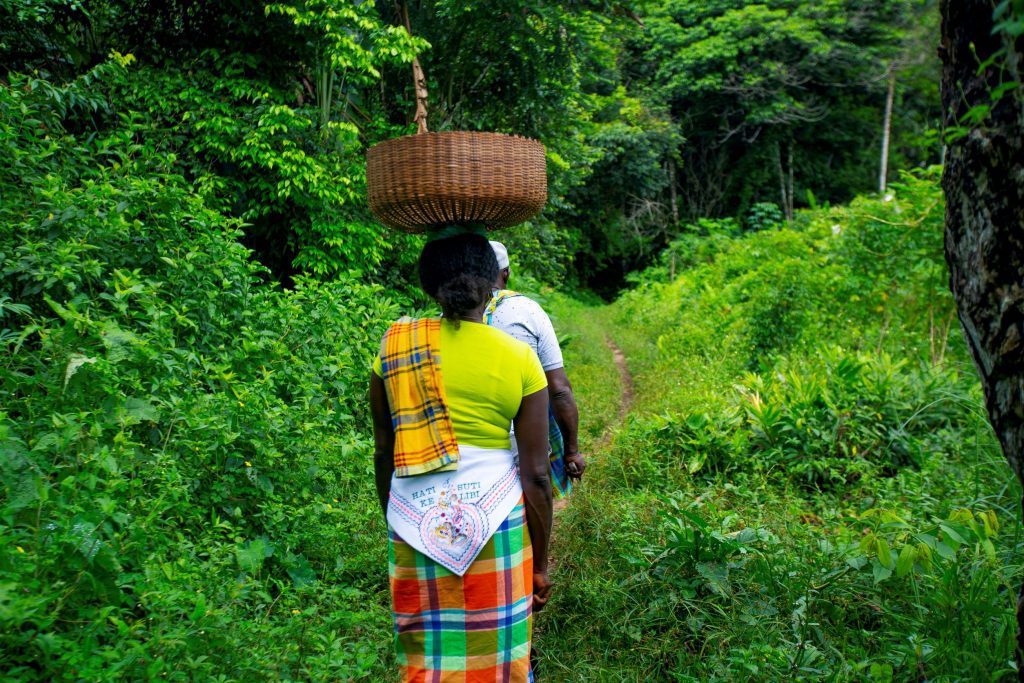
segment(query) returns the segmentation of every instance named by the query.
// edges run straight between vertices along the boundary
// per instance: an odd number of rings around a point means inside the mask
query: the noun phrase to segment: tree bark
[[[788,206],[789,208],[786,180],[782,161],[781,146],[777,141],[775,147],[776,164],[780,187],[780,194],[781,208],[787,221],[791,220],[790,219]]]
[[[991,104],[988,118],[948,145],[942,182],[946,198],[945,252],[959,320],[983,385],[988,415],[1004,454],[1018,477],[1024,480],[1024,230],[1024,98],[1019,89],[1009,92],[992,104],[992,93],[1000,82],[1018,80],[1024,41],[993,32],[991,0],[941,0],[942,38],[939,50],[943,62],[942,99],[947,131],[963,125],[962,117],[972,106]],[[1018,601],[1018,662],[1023,664],[1024,610]],[[979,65],[1003,48],[1005,53],[979,75]]]
[[[679,216],[677,192],[676,184],[677,182],[676,163],[674,158],[670,158],[668,163],[671,210],[673,223],[672,228],[672,236],[675,237],[679,226]]]
[[[786,165],[788,173],[784,167],[782,159],[782,152],[780,142],[775,142],[775,149],[776,163],[780,186],[781,206],[786,221],[789,222],[793,220],[795,210],[794,201],[794,171],[792,155],[792,141],[786,144]]]
[[[787,143],[788,184],[787,185],[788,192],[787,196],[786,215],[787,221],[792,221],[795,213],[794,171],[792,141]]]
[[[414,120],[417,125],[417,133],[424,133],[428,132],[427,121],[427,111],[428,93],[425,75],[417,57],[414,57],[412,65],[415,89],[416,105],[416,111]]]
[[[889,155],[891,124],[894,100],[896,81],[895,65],[891,65],[889,71],[888,86],[884,113],[882,143],[880,159],[879,180],[879,193],[884,193],[887,186],[887,172]]]

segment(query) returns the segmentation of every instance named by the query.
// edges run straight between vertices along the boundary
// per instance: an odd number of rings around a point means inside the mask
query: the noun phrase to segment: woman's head
[[[482,235],[466,233],[429,242],[425,246],[419,260],[418,268],[421,285],[425,292],[438,302],[446,318],[456,321],[483,305],[489,298],[498,273],[497,261],[488,240]]]

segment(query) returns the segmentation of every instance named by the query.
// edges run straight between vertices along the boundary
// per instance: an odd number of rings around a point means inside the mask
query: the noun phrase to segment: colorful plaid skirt
[[[566,469],[564,443],[563,437],[555,419],[554,413],[549,404],[549,448],[550,476],[553,495],[556,499],[569,497],[572,492],[572,482]]]
[[[393,531],[389,531],[389,569],[397,654],[403,681],[425,683],[531,681],[530,654],[532,631],[533,556],[523,504],[521,500],[483,548],[464,576],[458,576],[405,543]]]

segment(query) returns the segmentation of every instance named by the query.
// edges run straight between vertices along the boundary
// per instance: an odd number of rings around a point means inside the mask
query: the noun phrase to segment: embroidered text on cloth
[[[522,496],[517,459],[509,449],[487,449],[463,445],[458,470],[453,472],[435,472],[412,478],[393,478],[387,511],[387,520],[392,530],[406,543],[459,576],[464,574],[487,542]]]
[[[439,344],[441,319],[415,319],[403,317],[389,328],[380,345],[381,372],[387,394],[395,436],[394,455],[396,477],[408,477],[443,470],[455,470],[459,461],[459,450],[455,437],[441,374]]]

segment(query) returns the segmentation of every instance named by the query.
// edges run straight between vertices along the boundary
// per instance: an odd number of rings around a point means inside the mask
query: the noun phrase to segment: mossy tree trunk
[[[947,151],[943,179],[946,202],[945,252],[950,271],[950,282],[963,332],[982,380],[989,417],[1005,455],[1018,477],[1024,480],[1024,92],[1000,87],[1004,83],[1020,81],[1024,38],[995,29],[992,0],[941,0],[942,36],[939,51],[943,61],[942,94],[946,132],[953,132]],[[1024,610],[1018,601],[1018,662],[1022,661]],[[1010,16],[1020,8],[1011,2]]]

